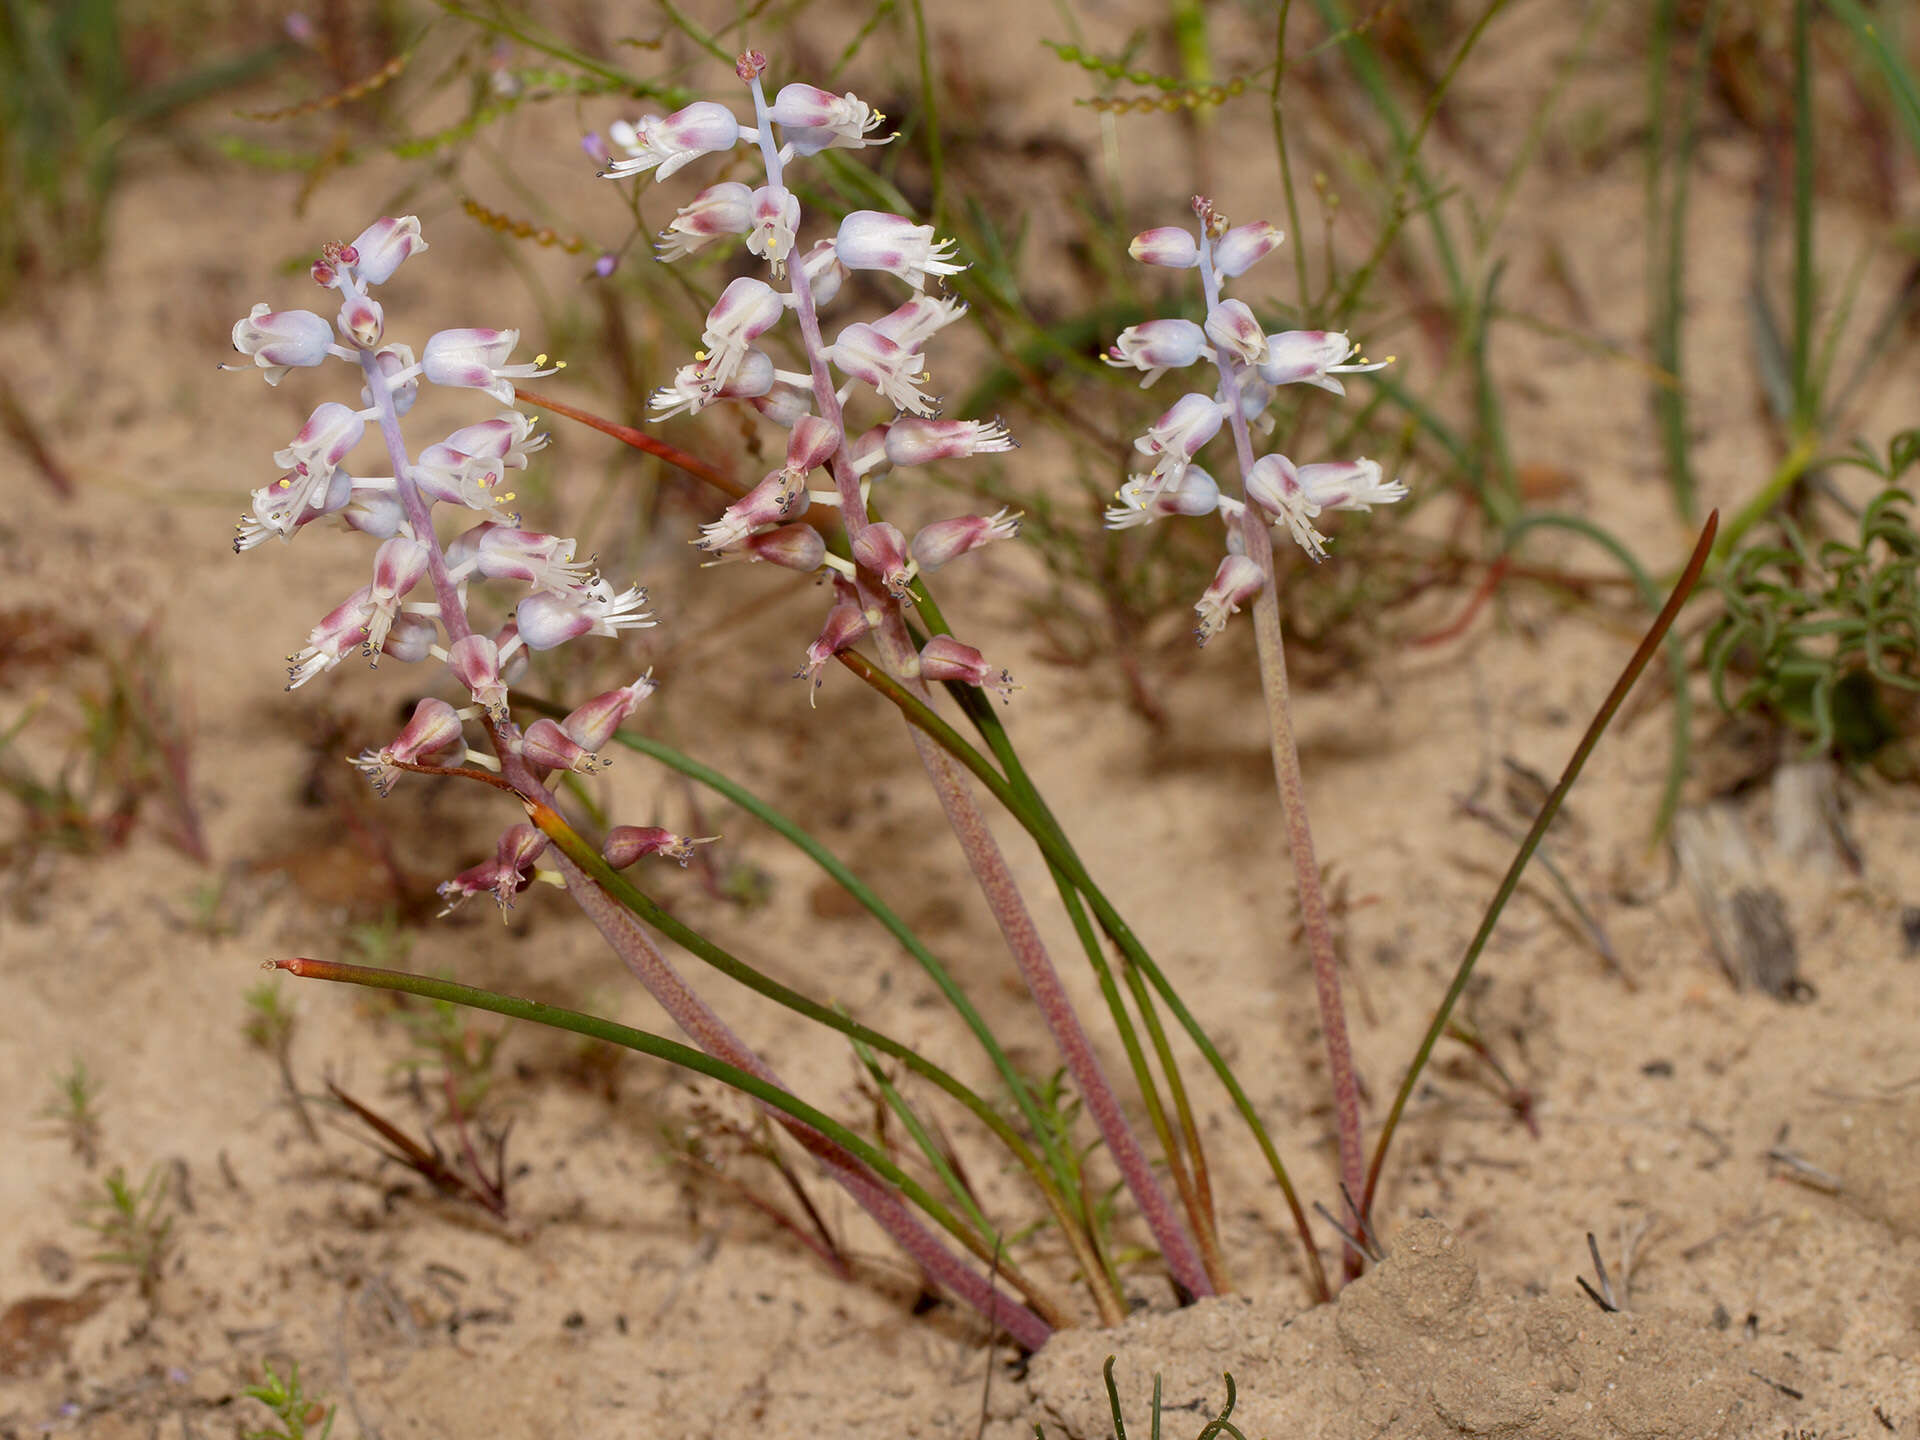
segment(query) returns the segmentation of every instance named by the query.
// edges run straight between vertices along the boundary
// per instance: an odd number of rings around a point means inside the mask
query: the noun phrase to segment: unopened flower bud
[[[1221,302],[1209,312],[1204,328],[1206,335],[1230,356],[1245,365],[1253,365],[1265,356],[1268,343],[1257,319],[1243,302],[1229,299]]]
[[[803,498],[803,483],[784,468],[770,473],[741,499],[726,507],[719,519],[702,527],[702,535],[695,543],[712,554],[727,551],[739,545],[758,529],[785,520]]]
[[[402,342],[395,342],[380,347],[375,356],[375,364],[387,381],[396,416],[405,416],[413,406],[419,393],[419,375],[415,368],[415,358],[411,347]],[[374,402],[370,389],[363,385],[361,395],[364,407],[373,408]],[[395,377],[406,371],[413,371],[407,378],[396,382]]]
[[[582,746],[566,733],[557,721],[543,716],[528,727],[521,741],[522,756],[531,764],[550,770],[565,770],[580,774],[593,774],[611,762]]]
[[[826,307],[836,298],[849,272],[846,266],[840,262],[832,239],[821,239],[808,249],[800,264],[800,269],[816,307]]]
[[[357,237],[351,247],[358,255],[352,266],[355,274],[364,285],[385,283],[404,260],[413,254],[426,251],[429,247],[422,237],[420,222],[414,215],[396,218],[388,217],[376,221]]]
[[[1198,644],[1203,645],[1223,628],[1229,618],[1264,588],[1265,578],[1259,565],[1243,554],[1229,554],[1222,561],[1210,586],[1195,607],[1200,620],[1195,632]]]
[[[1256,263],[1283,243],[1285,234],[1266,220],[1230,228],[1214,245],[1213,262],[1215,270],[1223,276],[1236,277],[1243,274]]]
[[[811,573],[823,563],[826,554],[825,543],[819,531],[806,523],[794,523],[769,531],[748,536],[738,545],[738,553],[750,561],[763,561],[802,573]]]
[[[856,589],[844,579],[836,577],[835,586],[839,599],[830,611],[820,636],[807,649],[807,664],[795,673],[795,678],[807,677],[816,692],[821,682],[824,667],[835,655],[857,643],[871,630],[871,623],[859,601]]]
[[[920,652],[921,678],[936,683],[957,683],[996,690],[1006,702],[1016,687],[1008,671],[992,667],[978,650],[947,635],[936,635],[929,639]]]
[[[350,293],[342,304],[336,322],[341,333],[362,350],[371,350],[378,346],[383,334],[384,320],[382,306],[368,296]]]
[[[382,796],[388,795],[402,772],[396,763],[419,763],[458,744],[465,749],[461,722],[453,707],[443,700],[429,696],[419,701],[409,722],[388,745],[377,751],[369,750],[350,762],[364,773]]]
[[[704,189],[677,212],[660,236],[656,251],[659,259],[669,262],[696,252],[722,237],[746,234],[754,225],[754,191],[744,183],[729,180]]]
[[[898,528],[885,521],[866,526],[851,544],[852,556],[861,566],[874,574],[885,588],[897,598],[905,598],[914,570],[910,561],[904,536]]]
[[[1166,317],[1123,329],[1103,358],[1110,365],[1143,370],[1141,389],[1150,386],[1171,368],[1181,368],[1196,362],[1205,351],[1206,335],[1201,326],[1190,320]]]
[[[645,857],[658,854],[677,861],[684,868],[692,856],[695,846],[714,842],[720,837],[686,837],[660,827],[616,826],[609,833],[601,852],[609,865],[616,870],[627,868]]]
[[[1004,508],[990,517],[977,515],[963,516],[932,523],[919,530],[911,542],[910,553],[920,570],[930,572],[956,558],[997,540],[1014,538],[1019,532],[1021,515]]]
[[[1140,263],[1169,268],[1192,268],[1198,264],[1198,244],[1193,234],[1179,227],[1158,227],[1140,233],[1134,237],[1129,246],[1129,255]]]

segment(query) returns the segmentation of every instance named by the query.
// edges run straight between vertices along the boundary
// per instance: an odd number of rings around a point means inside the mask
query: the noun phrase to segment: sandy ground
[[[336,1434],[614,1437],[1105,1435],[1100,1363],[1109,1353],[1136,1429],[1159,1371],[1172,1435],[1198,1430],[1233,1373],[1248,1436],[1920,1436],[1920,1103],[1912,1041],[1920,984],[1898,912],[1918,899],[1912,790],[1842,780],[1860,872],[1778,855],[1763,786],[1734,799],[1796,934],[1806,991],[1795,1004],[1729,986],[1668,854],[1646,843],[1667,748],[1664,702],[1635,710],[1597,755],[1551,848],[1609,930],[1619,968],[1604,964],[1551,888],[1525,886],[1484,960],[1466,1013],[1534,1103],[1532,1135],[1483,1065],[1445,1044],[1401,1138],[1376,1215],[1392,1260],[1333,1309],[1310,1310],[1286,1214],[1219,1096],[1197,1088],[1237,1295],[1183,1311],[1151,1265],[1128,1275],[1139,1314],[1119,1335],[1071,1331],[1026,1365],[940,1302],[829,1185],[808,1180],[856,1273],[843,1280],[732,1188],[676,1166],[666,1137],[741,1107],[652,1061],[608,1059],[542,1033],[505,1031],[480,1114],[511,1130],[509,1218],[436,1197],[314,1098],[320,1139],[305,1137],[271,1059],[246,1040],[244,993],[269,955],[354,956],[348,934],[394,904],[393,856],[410,895],[483,856],[510,815],[492,800],[410,781],[377,806],[336,757],[391,734],[419,676],[351,665],[288,697],[278,659],[363,576],[365,544],[316,528],[291,547],[230,554],[229,521],[322,390],[217,372],[229,325],[257,299],[303,303],[279,262],[356,231],[393,193],[394,172],[362,171],[322,187],[304,218],[290,214],[296,182],[155,156],[128,178],[103,273],[28,302],[5,325],[18,388],[80,485],[64,503],[11,450],[1,454],[0,605],[11,640],[0,724],[83,668],[21,642],[63,624],[123,640],[149,622],[185,701],[211,865],[188,862],[147,824],[106,858],[42,852],[8,871],[0,932],[0,1435],[229,1436],[265,1420],[239,1388],[291,1362],[340,1412]],[[1245,620],[1203,656],[1147,672],[1167,724],[1144,723],[1113,668],[1044,664],[1028,607],[1043,590],[1032,557],[1004,552],[945,583],[949,616],[1023,683],[1008,723],[1087,859],[1232,1059],[1309,1197],[1330,1198],[1330,1126],[1306,959],[1294,923]],[[1513,587],[1445,644],[1411,645],[1461,614],[1467,591],[1433,592],[1391,618],[1351,663],[1302,665],[1301,738],[1322,858],[1342,880],[1356,1050],[1377,1119],[1510,851],[1459,805],[1469,793],[1524,825],[1506,761],[1555,774],[1633,643],[1627,623]],[[561,427],[530,522],[552,525],[652,585],[662,625],[556,681],[582,696],[654,664],[664,684],[641,722],[803,817],[944,954],[1025,1064],[1046,1070],[1050,1054],[896,724],[837,673],[812,708],[790,674],[819,621],[814,592],[763,572],[698,573],[685,556],[693,517],[670,510],[650,535],[620,514],[640,467]],[[1542,324],[1503,326],[1495,355],[1518,461],[1563,479],[1558,502],[1627,536],[1657,570],[1688,546],[1663,491],[1640,370],[1606,352],[1643,344],[1639,159],[1629,140],[1638,72],[1595,64],[1573,80],[1563,113],[1601,117],[1601,139],[1527,171],[1503,234],[1511,296]],[[724,832],[713,869],[651,873],[675,913],[789,980],[942,1055],[961,1053],[921,977],[778,840],[632,757],[592,789],[622,819]],[[1757,149],[1732,132],[1710,134],[1700,157],[1690,318],[1698,465],[1709,504],[1737,504],[1771,468],[1741,311]],[[504,926],[475,910],[402,928],[405,966],[664,1028],[562,895],[536,890]],[[942,53],[984,128],[1107,165],[1103,122],[1069,103],[1040,15],[940,19]],[[405,1085],[410,1033],[389,1005],[312,983],[294,987],[293,1073],[312,1098],[326,1076],[416,1131],[444,1108]],[[389,289],[389,334],[459,325],[541,323],[491,238],[445,206],[423,214],[433,247]],[[1466,78],[1459,112],[1492,159],[1438,141],[1442,167],[1490,191],[1571,33],[1534,4],[1494,30]],[[147,1298],[77,1222],[110,1167],[168,1175],[173,1243]],[[714,1001],[806,1093],[861,1114],[854,1057],[790,1017],[716,985]],[[1143,224],[1180,219],[1174,127],[1120,127],[1118,180]],[[76,1056],[103,1084],[92,1161],[39,1113]],[[1910,350],[1861,397],[1860,427],[1876,439],[1913,418]],[[1264,165],[1214,178],[1236,219],[1279,211]],[[565,126],[526,122],[511,142],[587,186]],[[1705,742],[1688,798],[1702,802],[1748,761],[1725,737]],[[1606,1316],[1579,1292],[1594,1234],[1628,1311]],[[1841,192],[1821,221],[1842,256],[1879,222]],[[1222,122],[1219,155],[1270,152],[1253,104]],[[1404,314],[1387,341],[1411,377],[1441,361]],[[1045,487],[1067,458],[1044,440],[1021,451],[1019,483]],[[727,1172],[760,1197],[781,1197],[772,1172],[736,1157]],[[1025,1203],[985,1156],[974,1178],[988,1203]],[[1002,832],[1022,882],[1047,893],[1039,856]],[[1538,557],[1598,571],[1599,556],[1550,539]],[[576,374],[549,385],[593,405],[607,385]],[[747,908],[705,882],[717,876],[765,896]],[[1117,45],[1127,17],[1100,14],[1089,33]],[[737,427],[719,423],[713,453],[738,457]],[[1420,534],[1446,530],[1445,504],[1414,517]]]

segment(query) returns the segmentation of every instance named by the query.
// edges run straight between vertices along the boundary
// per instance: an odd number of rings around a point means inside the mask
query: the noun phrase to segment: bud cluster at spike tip
[[[1314,560],[1325,558],[1327,539],[1313,524],[1327,510],[1366,510],[1405,497],[1407,488],[1370,460],[1301,465],[1278,453],[1257,458],[1242,479],[1246,501],[1229,497],[1195,459],[1225,428],[1257,419],[1285,384],[1307,384],[1344,395],[1340,375],[1379,370],[1392,361],[1354,360],[1359,350],[1344,334],[1321,331],[1263,332],[1251,307],[1221,294],[1224,281],[1242,275],[1283,243],[1284,235],[1267,221],[1233,227],[1206,196],[1193,197],[1197,228],[1159,227],[1135,235],[1128,253],[1141,264],[1200,271],[1209,309],[1203,324],[1179,318],[1149,320],[1123,330],[1103,357],[1108,365],[1141,372],[1143,388],[1203,360],[1215,368],[1214,386],[1182,395],[1135,442],[1135,449],[1151,463],[1148,472],[1130,475],[1105,515],[1110,529],[1136,528],[1170,515],[1218,514],[1227,528],[1227,555],[1197,608],[1196,638],[1204,645],[1264,585],[1264,573],[1240,549],[1239,527],[1251,517],[1285,531]]]
[[[826,222],[814,234],[787,167],[828,150],[855,150],[891,141],[883,116],[858,97],[795,81],[766,96],[767,56],[752,50],[738,57],[735,73],[751,92],[751,116],[704,99],[667,114],[620,120],[582,146],[590,156],[606,155],[602,178],[662,180],[743,146],[758,155],[763,183],[740,177],[739,165],[680,204],[658,235],[657,257],[667,263],[737,241],[766,264],[766,275],[739,275],[728,283],[706,314],[699,352],[649,398],[651,419],[693,415],[726,401],[747,405],[791,433],[785,462],[700,529],[693,542],[712,558],[834,573],[837,600],[800,673],[818,684],[825,662],[873,628],[847,581],[857,569],[892,603],[912,603],[916,576],[1018,532],[1018,514],[966,515],[935,521],[910,538],[888,524],[849,523],[853,563],[832,555],[807,515],[814,505],[838,505],[857,483],[863,507],[872,485],[897,470],[1011,450],[1016,442],[998,421],[942,419],[924,347],[967,309],[940,289],[963,269],[953,242],[907,216],[866,208]],[[911,292],[895,309],[876,317],[827,320],[823,315],[852,271],[891,276]],[[786,371],[775,364],[765,339],[792,315],[813,369]],[[862,430],[849,424],[848,407],[863,395],[880,402],[881,416]],[[830,406],[815,393],[816,373],[835,385]],[[985,684],[1005,691],[1005,672],[987,669]]]
[[[440,661],[465,696],[461,709],[441,697],[422,698],[398,735],[350,760],[383,795],[409,770],[502,762],[467,748],[464,725],[484,716],[497,746],[534,782],[554,770],[590,774],[607,763],[599,750],[654,687],[650,672],[626,687],[597,696],[560,721],[541,719],[523,733],[512,723],[507,688],[526,667],[527,655],[587,635],[613,637],[650,624],[641,587],[617,588],[570,539],[523,528],[514,478],[547,443],[530,417],[514,408],[516,381],[555,372],[544,358],[516,363],[517,330],[479,327],[439,330],[419,348],[387,338],[387,315],[369,291],[428,248],[416,217],[379,219],[349,243],[328,242],[310,271],[314,282],[339,294],[337,317],[258,303],[232,329],[232,344],[274,386],[292,371],[346,361],[358,379],[358,404],[324,400],[272,461],[282,474],[257,489],[233,541],[238,553],[280,540],[329,515],[377,542],[369,581],[327,612],[288,659],[288,690],[303,686],[356,653],[368,660]],[[484,890],[505,908],[528,882],[546,837],[522,824],[504,834],[493,859],[441,887],[450,903]],[[482,392],[503,407],[410,453],[401,425],[423,383]],[[472,631],[467,594],[476,581],[518,588],[510,619],[490,633]],[[353,458],[369,439],[382,440],[387,474],[363,474]],[[443,546],[432,522],[436,505],[466,516],[467,525]],[[726,127],[709,114],[698,134],[718,134]],[[818,452],[823,438],[813,430],[807,443]],[[678,839],[660,850],[679,859]],[[783,313],[776,299],[767,322]]]

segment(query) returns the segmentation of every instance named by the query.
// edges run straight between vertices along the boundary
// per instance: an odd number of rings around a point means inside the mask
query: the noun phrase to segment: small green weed
[[[58,1129],[68,1141],[72,1152],[89,1168],[97,1163],[100,1122],[96,1103],[102,1084],[88,1072],[84,1061],[77,1056],[69,1069],[54,1076],[56,1095],[39,1111],[39,1117]]]
[[[164,1264],[172,1250],[174,1217],[170,1212],[167,1176],[161,1166],[152,1167],[137,1188],[128,1182],[123,1167],[115,1166],[104,1181],[104,1194],[90,1197],[81,1223],[100,1237],[106,1248],[92,1256],[97,1262],[126,1268],[136,1278],[142,1298],[151,1299],[158,1285]]]
[[[258,1428],[244,1431],[244,1440],[326,1440],[331,1431],[337,1407],[306,1395],[301,1384],[298,1365],[295,1361],[286,1377],[281,1377],[268,1362],[264,1365],[265,1379],[258,1385],[246,1387],[242,1393],[268,1407],[278,1422],[277,1428]]]

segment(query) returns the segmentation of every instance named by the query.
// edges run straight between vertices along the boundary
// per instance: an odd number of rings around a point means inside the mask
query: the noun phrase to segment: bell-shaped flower
[[[776,278],[785,275],[787,259],[795,244],[795,233],[802,219],[799,198],[783,187],[763,186],[754,192],[751,226],[746,235],[748,249],[768,261]]]
[[[564,596],[578,596],[595,577],[593,562],[574,562],[575,540],[498,525],[487,527],[475,546],[475,567],[489,579],[521,581],[536,589]]]
[[[916,294],[902,305],[871,323],[873,329],[898,345],[911,349],[919,349],[936,333],[955,322],[967,312],[968,307],[957,299]]]
[[[547,447],[551,438],[545,433],[534,433],[535,420],[520,411],[509,409],[499,413],[495,418],[462,427],[451,434],[445,443],[452,449],[477,459],[483,459],[507,468],[526,469],[531,454]]]
[[[1266,220],[1230,228],[1213,246],[1212,260],[1215,271],[1222,276],[1238,277],[1284,242],[1284,233]]]
[[[345,509],[352,498],[353,479],[344,468],[336,467],[323,482],[317,470],[304,475],[290,473],[252,493],[252,510],[236,527],[235,553],[256,547],[271,535],[289,540],[293,531],[316,519]]]
[[[1217,484],[1204,468],[1189,463],[1176,478],[1157,484],[1152,476],[1132,476],[1116,493],[1117,504],[1105,511],[1105,525],[1112,530],[1135,528],[1171,515],[1198,516],[1212,513],[1219,508],[1220,496]]]
[[[1408,493],[1405,485],[1398,481],[1384,481],[1379,463],[1364,457],[1355,461],[1310,464],[1298,467],[1296,474],[1299,485],[1315,504],[1324,509],[1347,510],[1370,510],[1373,505],[1400,501]]]
[[[751,562],[764,562],[805,574],[811,573],[820,567],[826,556],[825,541],[818,530],[806,523],[794,523],[747,536],[730,551],[727,558],[736,558]]]
[[[380,795],[387,796],[403,772],[399,764],[425,763],[434,755],[458,745],[464,753],[465,745],[460,718],[452,706],[439,698],[429,697],[419,701],[408,723],[388,745],[378,750],[365,751],[350,762],[366,776]]]
[[[906,599],[909,584],[917,568],[911,561],[905,537],[898,528],[886,522],[868,524],[852,542],[850,548],[856,562],[877,577],[883,586],[897,599]]]
[[[1195,363],[1207,350],[1206,332],[1197,323],[1181,318],[1163,318],[1128,327],[1121,332],[1103,358],[1108,364],[1124,368],[1135,368],[1144,372],[1140,385],[1146,389],[1172,368],[1181,368]]]
[[[655,252],[660,260],[670,262],[696,252],[723,236],[745,235],[754,225],[754,191],[743,182],[729,181],[717,184],[702,191],[678,211],[659,237]]]
[[[841,263],[851,270],[880,270],[894,275],[920,291],[929,277],[957,274],[967,267],[951,260],[957,244],[951,239],[935,241],[933,225],[916,225],[908,218],[886,212],[863,210],[850,212],[841,222],[835,241],[835,251]]]
[[[447,904],[440,914],[445,916],[467,899],[480,894],[491,894],[500,910],[503,922],[516,896],[530,884],[535,863],[549,846],[548,837],[535,826],[523,822],[508,828],[500,837],[493,857],[465,871],[437,887],[437,892]]]
[[[915,350],[894,343],[869,324],[855,323],[840,331],[827,356],[844,375],[873,387],[898,410],[929,417],[937,412],[937,402],[919,388],[929,379],[923,357]]]
[[[909,548],[911,557],[921,571],[932,572],[954,559],[995,541],[1018,536],[1022,515],[1003,507],[992,516],[970,515],[934,522],[916,532]]]
[[[354,274],[364,286],[385,283],[404,260],[413,254],[425,252],[429,247],[422,237],[420,222],[416,216],[379,218],[350,243],[355,256],[351,263]]]
[[[1344,333],[1320,331],[1288,331],[1267,336],[1266,354],[1257,363],[1258,373],[1268,384],[1276,386],[1292,383],[1308,383],[1337,394],[1345,394],[1343,385],[1332,377],[1337,374],[1370,372],[1385,368],[1392,361],[1345,363],[1359,350]]]
[[[1217,304],[1209,311],[1204,328],[1209,339],[1229,356],[1243,365],[1253,365],[1265,356],[1268,348],[1266,337],[1251,309],[1239,300],[1229,299]]]
[[[687,837],[659,827],[615,826],[608,834],[601,851],[609,865],[616,870],[626,868],[648,856],[658,854],[677,861],[684,868],[693,855],[695,846],[715,842],[719,836]]]
[[[505,364],[517,344],[520,332],[513,329],[466,328],[438,331],[426,341],[421,362],[423,375],[429,382],[443,386],[480,389],[505,406],[515,403],[514,379],[535,378],[556,373],[558,366],[541,368],[546,358],[543,354],[530,363]]]
[[[420,663],[428,658],[438,644],[440,631],[433,620],[423,615],[402,611],[394,620],[381,651],[383,656],[408,664]]]
[[[283,470],[295,472],[310,483],[325,485],[350,451],[358,444],[365,432],[365,419],[361,414],[338,402],[324,402],[317,406],[289,446],[275,452],[274,461]]]
[[[936,683],[957,683],[996,690],[1004,702],[1010,701],[1012,691],[1017,688],[1006,668],[997,669],[989,664],[978,650],[959,641],[949,635],[935,635],[928,640],[919,653],[921,679]]]
[[[795,674],[795,678],[807,677],[816,693],[822,681],[824,667],[835,655],[859,642],[872,629],[872,622],[859,601],[858,592],[852,584],[837,575],[833,581],[838,599],[829,612],[822,631],[806,652],[808,662]]]
[[[777,324],[785,312],[780,295],[764,282],[744,275],[730,282],[709,313],[702,339],[706,349],[700,360],[700,381],[717,393],[726,387],[742,364],[756,340]]]
[[[597,577],[578,590],[564,595],[541,590],[522,599],[516,610],[515,619],[522,642],[532,650],[543,651],[588,634],[615,637],[624,629],[655,625],[644,608],[648,594],[641,586],[617,592],[607,580]]]
[[[1264,512],[1270,522],[1285,522],[1296,542],[1316,561],[1324,558],[1326,539],[1310,522],[1320,514],[1322,506],[1302,484],[1299,471],[1287,457],[1276,453],[1267,455],[1256,462],[1245,478],[1247,498]]]
[[[933,463],[979,454],[1004,452],[1018,447],[1001,421],[943,420],[906,416],[895,421],[887,428],[884,438],[884,451],[889,464],[902,467]]]
[[[288,692],[298,688],[313,678],[337,666],[345,655],[362,647],[366,638],[366,622],[371,613],[371,587],[362,587],[322,619],[309,633],[307,646],[288,656]]]
[[[406,596],[427,573],[430,552],[427,544],[407,536],[397,536],[382,543],[375,555],[374,580],[369,592],[369,613],[365,623],[364,653],[370,662],[375,662]]]
[[[1230,615],[1234,614],[1264,588],[1265,577],[1259,565],[1243,554],[1230,553],[1221,561],[1212,582],[1195,607],[1199,620],[1195,633],[1198,644],[1203,645],[1224,628]]]
[[[730,150],[745,132],[750,138],[754,132],[742,128],[730,108],[714,102],[698,101],[666,117],[646,116],[634,122],[618,121],[609,127],[609,138],[628,153],[626,158],[616,159],[600,173],[605,178],[623,178],[653,170],[662,181],[702,155]]]
[[[1198,242],[1192,233],[1180,227],[1157,227],[1137,234],[1129,244],[1129,255],[1140,263],[1168,268],[1182,269],[1195,267],[1199,260]]]
[[[777,375],[771,358],[758,349],[749,349],[741,359],[734,374],[726,384],[715,387],[706,379],[707,363],[703,359],[681,366],[675,373],[672,383],[656,389],[648,399],[653,419],[662,420],[681,414],[696,414],[717,401],[729,399],[756,400],[775,390]]]
[[[849,272],[839,260],[832,240],[824,238],[815,242],[802,258],[799,268],[816,307],[826,307],[836,298]],[[797,296],[790,293],[786,298],[793,303],[797,303]]]
[[[711,553],[726,551],[738,545],[759,528],[780,523],[794,513],[797,504],[804,510],[804,478],[797,478],[785,468],[771,472],[745,496],[726,507],[719,519],[703,526],[701,535],[695,544]]]
[[[480,634],[469,634],[448,648],[448,669],[467,689],[475,702],[485,708],[496,724],[506,724],[509,718],[507,687],[501,673],[500,649],[494,638]]]
[[[528,727],[521,741],[521,753],[530,764],[549,770],[564,770],[579,774],[593,774],[611,763],[608,759],[580,745],[554,719],[543,717]]]
[[[248,316],[235,323],[232,332],[233,349],[253,359],[268,384],[277,386],[290,368],[319,366],[333,353],[334,340],[333,329],[322,316],[307,310],[271,311],[266,302],[255,303]]]
[[[1196,392],[1184,395],[1149,427],[1148,431],[1134,441],[1136,451],[1154,458],[1153,476],[1162,483],[1177,476],[1199,450],[1216,435],[1226,415],[1226,407],[1211,397]]]
[[[782,141],[797,155],[812,155],[829,148],[856,148],[887,143],[893,136],[872,137],[872,132],[883,123],[885,117],[850,92],[840,96],[804,83],[792,83],[781,88],[768,112],[769,118],[782,127]]]
[[[605,747],[619,727],[658,687],[650,671],[625,687],[598,695],[568,714],[560,723],[567,735],[586,750],[597,751]]]

